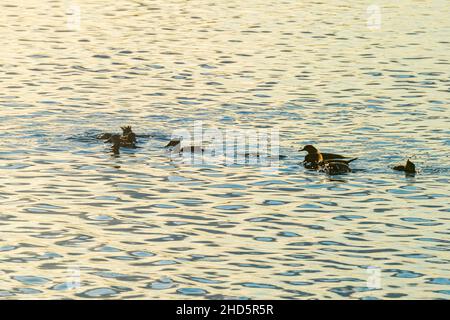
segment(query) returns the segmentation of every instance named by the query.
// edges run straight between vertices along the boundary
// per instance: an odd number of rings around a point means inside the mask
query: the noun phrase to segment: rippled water
[[[238,298],[242,299],[341,298],[450,298],[450,189],[449,36],[448,1],[379,1],[382,22],[378,29],[367,27],[369,1],[307,1],[133,0],[98,1],[3,0],[0,6],[1,47],[0,80],[0,298]],[[234,165],[192,166],[170,158],[162,147],[175,129],[190,128],[197,119],[206,127],[243,129],[270,128],[280,131],[280,153],[289,156],[280,162],[278,173],[263,173],[258,166]],[[323,149],[359,157],[352,173],[334,178],[308,171],[298,164],[305,156],[296,150],[310,142]],[[111,157],[107,146],[93,138],[98,132],[115,131],[123,124],[131,124],[137,133],[151,137],[139,139],[140,149],[123,151],[120,157]],[[409,178],[389,168],[410,156],[422,172]],[[78,17],[66,13],[79,5],[80,26],[68,24]],[[367,282],[380,281],[376,289]]]

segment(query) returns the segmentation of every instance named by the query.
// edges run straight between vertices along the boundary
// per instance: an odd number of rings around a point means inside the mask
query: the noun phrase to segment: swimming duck
[[[181,153],[187,152],[194,153],[203,153],[205,150],[200,146],[187,146],[181,147],[181,139],[179,138],[175,138],[171,140],[170,140],[168,144],[164,147],[169,148],[171,148],[173,151]]]
[[[106,141],[114,144],[118,144],[121,146],[119,147],[132,148],[136,148],[135,141],[136,141],[135,134],[132,132],[126,136],[122,136],[118,134],[115,134],[111,136],[111,138]]]
[[[131,132],[126,135],[121,137],[122,144],[124,144],[124,146],[133,147],[133,148],[135,147],[135,143],[137,142],[136,138],[136,134],[133,132]]]
[[[342,161],[337,161],[333,160],[329,161],[326,160],[321,162],[318,165],[318,171],[323,172],[329,175],[334,175],[347,173],[352,171],[351,170],[348,164],[350,162]],[[352,161],[354,160],[353,158]]]
[[[305,162],[316,162],[318,158],[316,154],[321,154],[324,160],[339,159],[343,159],[348,158],[348,157],[336,154],[328,153],[322,153],[315,147],[311,145],[306,145],[305,147],[299,150],[300,151],[305,151],[308,153],[305,157],[304,163]]]
[[[406,165],[401,165],[393,167],[393,170],[402,171],[408,174],[413,174],[417,173],[416,171],[415,164],[413,163],[408,159],[406,163]]]
[[[132,142],[136,142],[135,137],[136,139],[136,136],[132,130],[131,126],[123,126],[125,127],[121,127],[122,133],[122,137],[126,137],[130,134],[133,134],[134,138],[134,141]],[[106,140],[106,142],[112,142],[111,139],[114,134],[110,133],[104,133],[97,135],[96,139]]]

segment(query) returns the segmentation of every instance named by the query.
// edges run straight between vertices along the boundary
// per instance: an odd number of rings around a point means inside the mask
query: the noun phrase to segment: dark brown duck
[[[346,160],[347,157],[341,155],[330,153],[321,153],[318,149],[311,145],[307,145],[302,149],[298,151],[305,151],[308,153],[305,157],[303,163],[305,168],[317,170],[322,165],[326,162],[332,162],[337,164],[333,166],[338,167],[340,162],[343,165],[347,165],[351,162],[358,159],[356,158]]]
[[[121,128],[122,132],[122,136],[121,137],[128,140],[133,138],[135,140],[131,142],[136,142],[136,136],[132,130],[131,126],[124,126],[122,127]],[[102,140],[106,140],[106,142],[112,142],[112,137],[116,134],[108,133],[104,133],[97,135],[97,137],[95,138]],[[132,135],[129,137],[127,136]]]
[[[347,173],[351,172],[351,170],[348,164],[348,162],[344,161],[333,161],[335,160],[328,161],[326,160],[318,164],[318,171],[323,172],[329,175],[335,175]]]
[[[414,163],[413,163],[408,159],[405,165],[400,165],[393,167],[393,170],[400,171],[402,171],[406,173],[413,174],[417,173],[416,168]]]
[[[329,153],[324,153],[320,152],[317,148],[311,145],[306,145],[305,147],[299,150],[300,151],[305,151],[308,153],[305,157],[304,162],[317,162],[318,160],[318,154],[321,154],[323,159],[324,160],[339,159],[343,159],[348,158],[348,157],[337,154]]]

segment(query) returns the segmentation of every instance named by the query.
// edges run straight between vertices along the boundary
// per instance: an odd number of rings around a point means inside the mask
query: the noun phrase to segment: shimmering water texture
[[[39,298],[260,299],[448,299],[450,295],[450,200],[449,58],[450,42],[448,1],[377,1],[380,11],[375,23],[368,23],[367,1],[168,0],[64,1],[34,0],[3,0],[0,5],[1,46],[0,61],[0,297],[11,299]],[[266,172],[256,165],[190,165],[168,156],[163,147],[176,129],[191,129],[194,121],[203,121],[204,128],[233,129],[279,129],[281,154],[289,156],[280,162],[278,172]],[[316,145],[324,152],[346,154],[360,159],[352,163],[353,172],[335,177],[302,168],[304,154],[297,151],[306,144]],[[137,149],[121,150],[120,156],[112,157],[108,145],[92,137],[101,132],[115,132],[128,123],[140,136]],[[403,164],[409,156],[420,171],[414,178],[392,170],[392,165]]]

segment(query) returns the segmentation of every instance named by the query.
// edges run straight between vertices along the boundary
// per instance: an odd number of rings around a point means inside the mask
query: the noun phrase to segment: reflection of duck
[[[113,135],[110,139],[113,144],[111,148],[112,152],[116,155],[120,154],[121,139],[120,135]]]
[[[199,146],[185,146],[181,147],[181,139],[179,138],[175,138],[171,140],[170,140],[168,144],[164,147],[169,148],[171,148],[171,150],[176,152],[183,153],[187,152],[194,153],[203,153],[204,151],[203,147]]]
[[[402,171],[408,174],[415,174],[416,172],[415,164],[413,163],[408,159],[406,163],[406,165],[401,165],[393,167],[393,170]]]

